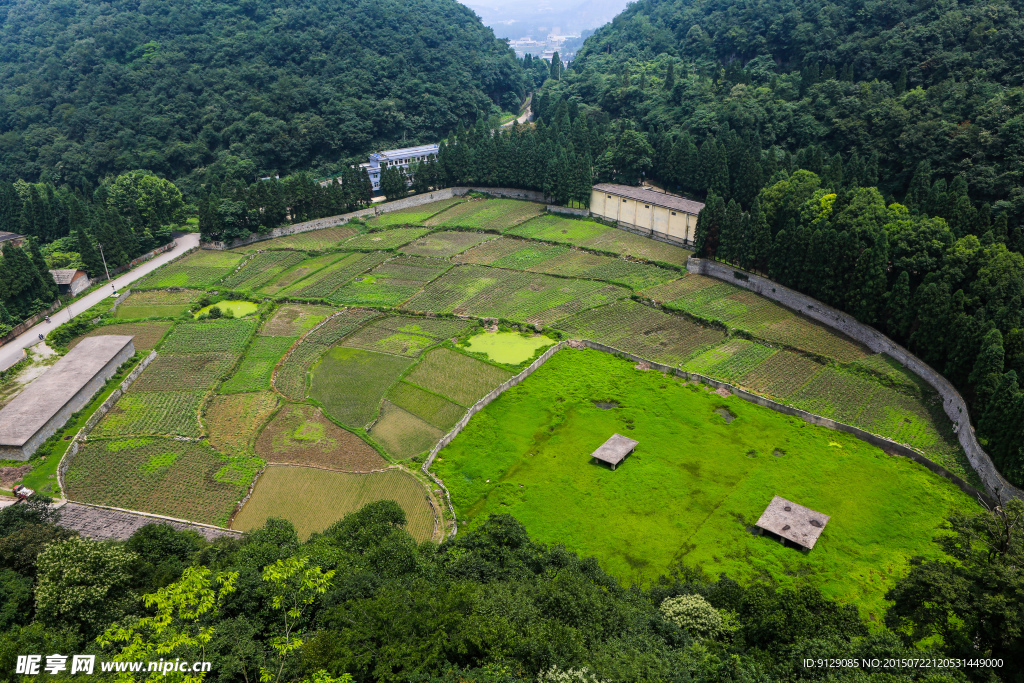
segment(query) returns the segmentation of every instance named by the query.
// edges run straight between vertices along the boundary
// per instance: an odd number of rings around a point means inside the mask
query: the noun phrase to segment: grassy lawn
[[[651,371],[636,371],[633,363],[595,351],[564,350],[555,355],[540,370],[479,413],[454,442],[440,453],[434,469],[451,491],[458,516],[470,528],[492,513],[511,513],[523,522],[534,538],[597,557],[606,569],[624,581],[649,582],[677,562],[701,566],[712,576],[724,571],[736,579],[767,578],[787,586],[807,582],[820,587],[827,595],[860,604],[866,617],[882,615],[885,591],[906,571],[908,557],[939,555],[932,539],[944,517],[955,509],[973,509],[977,505],[953,485],[906,458],[893,457],[846,434],[807,425],[800,420]],[[816,547],[807,555],[749,531],[775,494],[832,516]],[[588,455],[615,432],[640,441],[636,451],[614,471],[593,462]]]

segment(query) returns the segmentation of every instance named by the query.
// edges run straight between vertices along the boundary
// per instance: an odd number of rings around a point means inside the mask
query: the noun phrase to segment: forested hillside
[[[341,158],[396,144],[435,141],[453,129],[459,120],[473,120],[496,105],[514,109],[525,94],[525,75],[513,52],[466,8],[452,0],[275,0],[171,2],[164,0],[117,0],[101,3],[55,0],[2,0],[0,14],[0,179],[50,182],[86,189],[105,176],[142,167],[168,179],[218,182],[226,177],[251,181],[253,174],[334,168]],[[187,196],[198,194],[193,182],[178,183]]]
[[[594,161],[596,177],[634,183],[646,176],[666,187],[707,199],[698,227],[697,254],[750,268],[846,311],[889,334],[945,374],[967,397],[978,433],[1000,470],[1017,485],[1024,483],[1024,402],[1020,374],[1024,372],[1024,127],[1024,23],[1019,16],[1020,3],[883,3],[770,0],[751,6],[723,1],[648,0],[636,3],[589,39],[573,64],[537,98],[537,109],[549,123],[577,110],[595,126],[619,131]]]

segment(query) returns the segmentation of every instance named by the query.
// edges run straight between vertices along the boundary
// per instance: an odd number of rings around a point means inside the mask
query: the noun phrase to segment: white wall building
[[[390,150],[374,153],[369,156],[369,162],[367,168],[374,192],[380,190],[381,175],[386,168],[393,167],[398,167],[407,172],[411,163],[423,162],[436,160],[439,148],[438,143],[406,148]]]

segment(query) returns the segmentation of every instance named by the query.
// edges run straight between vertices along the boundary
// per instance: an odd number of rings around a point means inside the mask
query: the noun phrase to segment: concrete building
[[[697,217],[704,204],[692,200],[647,189],[614,184],[599,184],[592,187],[590,211],[593,216],[616,222],[617,226],[635,233],[688,247],[693,245]]]
[[[85,271],[72,269],[49,270],[57,285],[61,295],[69,294],[74,296],[89,287],[91,283],[89,278]]]
[[[435,160],[439,150],[439,144],[432,144],[413,147],[390,150],[374,153],[369,156],[369,162],[366,166],[375,193],[380,190],[381,175],[386,168],[397,167],[408,172],[409,163],[425,162]]]
[[[0,248],[10,246],[19,247],[23,245],[25,238],[24,236],[16,233],[5,231],[0,231]]]
[[[597,461],[607,463],[613,471],[627,456],[633,452],[638,443],[638,441],[625,437],[617,433],[615,433],[603,444],[590,455]]]
[[[0,459],[27,460],[44,441],[64,426],[72,414],[84,408],[122,364],[132,357],[134,349],[131,336],[108,335],[85,338],[41,376],[33,382],[0,411]]]

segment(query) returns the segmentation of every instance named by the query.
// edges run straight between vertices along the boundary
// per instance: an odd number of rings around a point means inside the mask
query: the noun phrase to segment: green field
[[[196,391],[208,389],[214,385],[231,370],[237,359],[237,355],[225,352],[177,354],[160,353],[132,385],[132,390],[136,392],[165,391]]]
[[[274,337],[257,335],[235,373],[221,387],[221,393],[229,393],[264,390],[270,388],[271,376],[274,367],[295,341],[296,337]]]
[[[419,356],[423,350],[447,338],[455,337],[474,325],[474,321],[453,319],[400,316],[386,316],[369,323],[349,336],[345,341],[345,345],[350,347],[411,357]]]
[[[429,226],[439,226],[498,230],[504,230],[536,216],[543,214],[546,210],[546,205],[524,201],[505,199],[475,199],[456,205],[434,216],[424,223]]]
[[[357,235],[345,241],[343,247],[347,249],[392,249],[403,246],[429,232],[429,228],[391,228]]]
[[[316,400],[323,406],[326,413],[341,423],[355,428],[362,427],[372,421],[377,414],[383,396],[413,360],[409,358],[345,347],[336,347],[329,350],[314,368],[310,388],[310,397]]]
[[[377,266],[392,255],[385,253],[351,253],[279,292],[283,295],[299,298],[319,299],[328,298],[333,292],[341,287],[350,279]]]
[[[261,241],[231,250],[238,253],[251,253],[267,249],[292,249],[308,251],[323,251],[336,248],[344,241],[357,233],[357,229],[352,226],[335,226],[335,227],[309,231],[299,234]]]
[[[129,439],[89,441],[80,448],[65,477],[69,498],[77,501],[153,513],[203,523],[224,525],[257,470],[249,458],[226,458],[205,445],[159,438],[133,438]]]
[[[173,435],[197,438],[201,436],[201,428],[199,422],[199,410],[206,396],[206,391],[139,391],[129,390],[100,421],[94,430],[93,435],[108,437],[132,435]]]
[[[424,285],[442,274],[452,266],[443,259],[401,255],[378,266],[365,275],[357,276],[330,294],[327,298],[332,302],[342,305],[396,306],[418,292]]]
[[[273,281],[286,271],[306,259],[306,253],[295,251],[267,251],[256,254],[247,260],[242,267],[221,281],[220,285],[226,289],[242,291],[256,290]]]
[[[655,262],[683,266],[692,252],[681,247],[650,239],[592,221],[566,218],[550,214],[545,214],[505,231],[508,234],[544,241],[580,246],[585,248],[619,255],[630,256]]]
[[[512,376],[510,372],[464,355],[448,348],[442,347],[429,351],[404,379],[409,382],[448,399],[465,407],[469,407],[493,389]]]
[[[382,445],[387,453],[395,459],[405,459],[430,451],[439,440],[444,432],[409,412],[385,400],[382,406],[380,417],[374,424],[369,433],[374,440]]]
[[[395,211],[387,211],[378,216],[368,219],[367,224],[374,228],[406,225],[419,226],[432,216],[452,206],[467,201],[461,197],[450,198]]]
[[[533,375],[488,405],[439,456],[434,468],[451,491],[458,516],[472,527],[492,513],[507,512],[519,518],[537,541],[565,543],[571,550],[597,557],[604,567],[622,580],[650,581],[679,561],[741,580],[769,576],[783,585],[812,584],[833,597],[856,603],[877,618],[884,612],[884,593],[903,572],[911,555],[940,556],[932,539],[947,514],[977,509],[977,505],[951,483],[910,460],[888,455],[848,435],[808,425],[800,420],[651,371],[637,371],[632,363],[598,351],[561,351]],[[774,494],[832,516],[816,547],[807,555],[749,531]],[[615,432],[640,441],[636,450],[614,471],[593,462],[589,454]],[[736,418],[728,423],[719,412],[724,408]]]
[[[414,241],[399,249],[401,253],[413,255],[442,258],[450,257],[463,252],[485,241],[495,239],[495,235],[481,232],[469,232],[447,231],[429,234]]]
[[[241,254],[208,250],[200,250],[176,260],[158,269],[133,287],[140,288],[193,287],[203,287],[211,285],[230,274],[243,258]]]
[[[304,259],[277,274],[273,279],[260,287],[258,291],[263,294],[274,295],[345,257],[347,254],[334,252],[315,257]]]
[[[428,501],[426,489],[410,474],[394,469],[379,473],[361,474],[327,471],[304,467],[274,466],[268,468],[258,481],[251,497],[233,519],[232,528],[245,531],[262,527],[270,517],[280,517],[291,521],[303,541],[313,533],[322,531],[345,516],[376,500],[394,500],[404,509],[407,519],[407,531],[418,541],[428,540],[433,536],[435,523],[433,511]]]
[[[421,419],[425,422],[445,432],[449,431],[466,412],[465,408],[440,396],[406,382],[400,382],[387,393],[387,399],[396,406]]]
[[[197,319],[203,316],[208,316],[213,308],[217,308],[226,318],[241,318],[256,312],[260,306],[254,302],[243,300],[225,300],[215,304],[211,304],[200,309],[192,316]]]
[[[201,294],[193,290],[178,291],[152,290],[134,292],[118,306],[113,315],[117,318],[126,319],[141,319],[155,317],[163,317],[174,318],[186,311],[194,301],[198,299]]]
[[[226,352],[241,353],[245,348],[251,335],[255,329],[257,323],[253,320],[228,320],[220,319],[184,323],[176,325],[165,341],[161,350],[162,353],[181,353]]]

